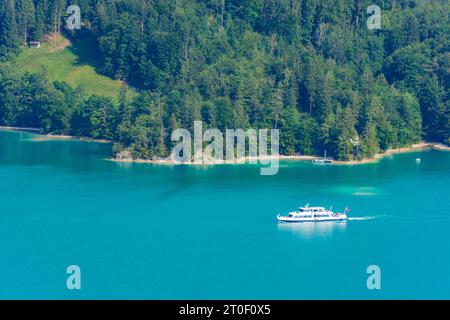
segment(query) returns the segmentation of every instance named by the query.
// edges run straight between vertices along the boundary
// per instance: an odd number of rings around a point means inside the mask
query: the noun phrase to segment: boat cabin
[[[295,212],[288,215],[290,216],[300,218],[312,218],[310,217],[319,218],[330,217],[333,213],[327,210],[323,207],[312,207],[306,206],[304,207],[300,207],[298,212]]]
[[[299,212],[304,213],[320,213],[325,211],[325,208],[323,207],[311,207],[307,206],[305,207],[301,207],[299,208]]]

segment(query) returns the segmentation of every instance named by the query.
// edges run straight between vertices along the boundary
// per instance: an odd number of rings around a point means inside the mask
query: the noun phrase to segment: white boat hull
[[[315,222],[336,221],[343,221],[347,220],[347,215],[345,214],[336,214],[331,216],[323,217],[294,217],[277,215],[277,220],[280,222],[294,223],[297,222]]]

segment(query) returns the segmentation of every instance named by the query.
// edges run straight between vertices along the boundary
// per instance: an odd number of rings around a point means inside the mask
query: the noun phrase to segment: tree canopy
[[[450,3],[446,1],[406,0],[377,1],[305,0],[82,0],[70,2],[81,7],[83,30],[72,32],[64,29],[67,0],[1,0],[0,5],[0,55],[2,60],[13,60],[14,56],[27,41],[41,39],[48,33],[65,32],[68,37],[93,36],[99,58],[98,72],[125,82],[140,92],[131,102],[122,95],[119,101],[97,96],[88,96],[80,90],[59,82],[51,83],[44,70],[36,74],[19,74],[11,67],[4,65],[0,68],[0,124],[36,126],[48,132],[81,135],[115,140],[115,153],[127,149],[137,158],[166,157],[172,145],[169,132],[180,127],[192,130],[194,120],[202,120],[205,128],[279,128],[281,133],[280,152],[284,154],[321,154],[325,151],[337,159],[349,160],[373,156],[380,151],[417,142],[423,138],[450,143],[449,72]],[[381,9],[381,30],[368,30],[366,7],[376,3]]]

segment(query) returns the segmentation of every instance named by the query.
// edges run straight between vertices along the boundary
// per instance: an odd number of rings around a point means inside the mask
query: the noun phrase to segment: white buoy
[[[419,158],[416,159],[416,164],[420,164],[421,163],[421,159]]]

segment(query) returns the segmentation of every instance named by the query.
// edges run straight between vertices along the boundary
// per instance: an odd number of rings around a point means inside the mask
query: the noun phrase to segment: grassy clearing
[[[79,87],[83,88],[86,93],[107,96],[117,99],[119,95],[120,89],[123,85],[122,81],[112,79],[97,73],[95,68],[96,64],[95,47],[90,38],[83,38],[71,44],[65,37],[51,38],[46,42],[42,44],[41,48],[23,48],[16,60],[16,64],[19,72],[37,72],[45,68],[48,75],[51,81],[65,81],[74,88]],[[128,95],[132,96],[136,93],[132,90],[128,90]]]

